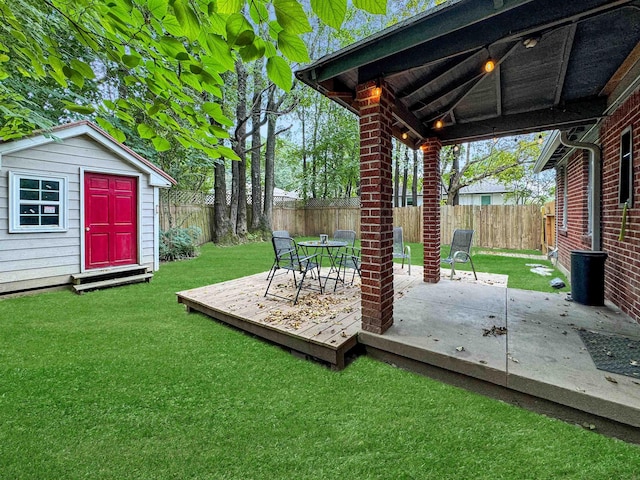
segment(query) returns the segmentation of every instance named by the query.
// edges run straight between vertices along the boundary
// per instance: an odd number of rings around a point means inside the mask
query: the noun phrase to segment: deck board
[[[267,283],[267,271],[234,280],[178,292],[176,298],[190,310],[198,311],[218,320],[291,349],[327,362],[335,369],[344,368],[344,360],[346,353],[356,345],[361,322],[360,287],[357,277],[353,286],[340,284],[334,293],[331,283],[323,294],[303,288],[297,306],[284,299],[264,296]],[[413,285],[422,281],[422,270],[417,267],[410,277],[404,269],[396,268],[394,272],[394,289],[397,296],[401,296]],[[277,275],[269,292],[293,298],[295,291],[292,275]]]

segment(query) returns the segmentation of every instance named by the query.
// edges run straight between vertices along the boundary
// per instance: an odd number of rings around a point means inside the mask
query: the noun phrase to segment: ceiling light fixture
[[[485,63],[484,68],[485,72],[489,73],[493,71],[495,69],[495,65],[496,66],[494,61],[490,59]]]

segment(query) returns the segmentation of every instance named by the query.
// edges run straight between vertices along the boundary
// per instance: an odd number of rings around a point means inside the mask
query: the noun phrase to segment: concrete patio
[[[365,346],[368,354],[385,361],[458,385],[573,421],[584,423],[614,435],[625,437],[637,435],[640,427],[640,366],[638,379],[597,369],[578,333],[580,328],[640,339],[640,326],[618,311],[608,306],[590,307],[567,301],[565,295],[511,289],[479,282],[455,281],[444,278],[437,284],[415,283],[394,303],[394,325],[382,335],[360,331],[358,341]],[[615,422],[605,427],[598,419],[607,419]],[[631,427],[627,435],[623,434],[624,425]],[[561,413],[556,406],[567,407]],[[584,412],[595,417],[584,416],[578,412]]]

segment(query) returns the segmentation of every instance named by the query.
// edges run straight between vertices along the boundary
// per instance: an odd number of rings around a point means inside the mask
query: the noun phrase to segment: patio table
[[[328,240],[324,242],[317,240],[307,241],[298,242],[298,244],[307,250],[312,248],[316,250],[320,250],[321,258],[326,257],[329,259],[330,264],[329,271],[325,277],[321,277],[325,279],[323,290],[329,278],[335,274],[336,278],[336,282],[345,280],[340,278],[340,274],[339,270],[336,266],[336,259],[340,249],[349,245],[349,242],[336,240]],[[321,253],[324,249],[327,253]]]

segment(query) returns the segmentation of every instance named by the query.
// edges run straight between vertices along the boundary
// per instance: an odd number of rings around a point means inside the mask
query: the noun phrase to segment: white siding
[[[154,231],[154,203],[153,188],[149,184],[149,176],[141,172],[86,135],[68,139],[61,143],[50,143],[3,156],[0,174],[0,293],[36,286],[46,286],[69,282],[70,276],[81,272],[81,227],[82,221],[81,206],[80,169],[133,176],[141,175],[139,185],[139,227],[141,231],[139,247],[139,259],[141,264],[153,267],[155,238]],[[8,174],[9,170],[40,175],[65,175],[68,179],[68,227],[67,232],[43,233],[8,233]]]

